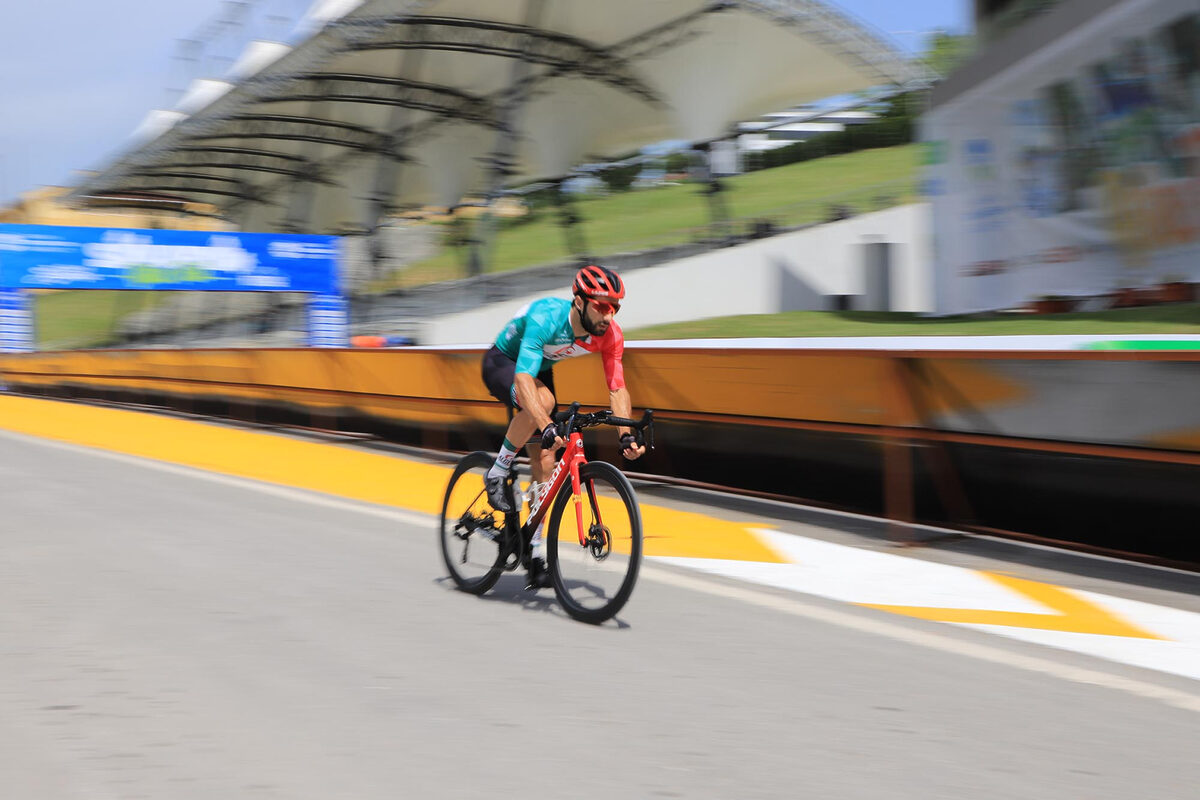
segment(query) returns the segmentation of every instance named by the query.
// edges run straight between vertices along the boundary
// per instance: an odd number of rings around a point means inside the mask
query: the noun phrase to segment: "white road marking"
[[[689,558],[658,558],[660,562],[753,583],[860,605],[906,606],[933,609],[975,609],[986,612],[1010,612],[1052,615],[1062,613],[991,581],[978,571],[811,539],[768,529],[754,530],[773,551],[794,563],[784,564]],[[975,622],[948,622],[1007,637],[1086,654],[1144,668],[1200,680],[1200,614],[1091,592],[1065,590],[1100,610],[1168,641],[1087,632],[1086,618],[1080,630],[1044,630],[1033,627]]]
[[[657,582],[742,602],[751,605],[944,652],[990,662],[1083,684],[1100,686],[1158,701],[1177,708],[1200,713],[1200,696],[1151,683],[1095,670],[1071,666],[1043,658],[1015,653],[989,645],[961,640],[931,632],[903,626],[889,621],[813,605],[760,590],[714,582],[691,576],[679,574],[647,564],[642,569],[641,576]]]

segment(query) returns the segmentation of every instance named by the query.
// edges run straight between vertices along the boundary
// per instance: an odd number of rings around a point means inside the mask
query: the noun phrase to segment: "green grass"
[[[1108,335],[1185,333],[1200,334],[1200,304],[1174,304],[1162,306],[1067,314],[989,316],[985,318],[954,317],[924,318],[915,314],[894,312],[789,312],[777,314],[731,316],[640,328],[624,332],[630,340],[702,338],[837,337],[862,336],[1095,334]]]
[[[158,292],[136,291],[76,290],[35,293],[33,304],[36,348],[44,350],[99,346],[114,340],[119,319],[131,313],[152,308],[162,302]]]
[[[744,225],[748,219],[769,217],[780,225],[796,225],[823,219],[831,204],[844,203],[864,211],[876,208],[880,194],[899,202],[914,202],[918,167],[918,145],[912,144],[817,159],[724,179],[725,190],[721,195],[732,218]],[[710,219],[708,202],[700,184],[680,184],[576,200],[576,211],[583,219],[582,232],[590,253],[597,255],[676,244],[703,235]],[[493,260],[486,271],[502,271],[565,260],[570,256],[555,212],[543,209],[535,220],[504,223],[497,231]],[[445,248],[438,256],[409,266],[380,286],[412,286],[464,276],[465,253],[459,248]]]

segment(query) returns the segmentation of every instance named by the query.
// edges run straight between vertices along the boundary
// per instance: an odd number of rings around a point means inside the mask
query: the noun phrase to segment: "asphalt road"
[[[651,565],[618,623],[597,629],[563,616],[549,592],[529,596],[512,575],[482,600],[453,591],[444,575],[431,521],[417,515],[3,435],[0,446],[0,796],[17,800],[133,798],[692,798],[1192,798],[1200,781],[1200,713],[1121,689],[1124,680],[1200,695],[1194,682],[962,629]],[[1062,665],[1062,675],[1029,669],[1034,662]]]

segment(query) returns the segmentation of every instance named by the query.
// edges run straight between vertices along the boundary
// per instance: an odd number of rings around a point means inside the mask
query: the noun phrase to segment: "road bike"
[[[530,567],[532,534],[543,519],[546,565],[557,599],[569,617],[597,625],[619,613],[634,589],[642,554],[643,540],[640,510],[632,485],[623,473],[607,462],[586,460],[581,429],[602,425],[631,427],[639,443],[653,450],[653,412],[647,409],[639,421],[618,417],[606,410],[580,414],[580,403],[575,403],[553,417],[567,443],[549,479],[534,491],[517,493],[517,470],[513,468],[505,488],[514,511],[502,514],[491,507],[484,489],[484,479],[496,455],[478,450],[460,459],[446,489],[439,522],[439,537],[444,561],[455,584],[463,591],[481,596],[494,586],[503,572]],[[523,504],[517,498],[530,501],[527,519],[521,522]]]

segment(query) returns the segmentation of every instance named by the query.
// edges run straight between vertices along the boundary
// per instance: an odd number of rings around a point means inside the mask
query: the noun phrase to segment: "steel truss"
[[[700,24],[714,14],[734,8],[737,4],[732,0],[715,0],[696,10],[661,24],[620,42],[611,49],[613,53],[624,60],[632,62],[637,61],[684,44],[703,34]]]
[[[704,6],[621,41],[608,48],[608,52],[625,62],[630,63],[679,47],[703,35],[703,23],[711,15],[734,7],[736,3],[731,0],[714,0]],[[550,80],[567,74],[565,70],[552,69],[539,74],[529,76],[515,89],[526,93],[527,100],[543,96],[550,91]]]
[[[250,184],[243,184],[235,189],[229,189],[223,181],[210,178],[186,181],[183,185],[172,182],[161,182],[156,175],[143,175],[125,179],[119,186],[93,192],[100,195],[141,194],[166,194],[171,197],[184,198],[192,194],[205,194],[233,198],[241,201],[261,203],[272,205],[276,204]]]
[[[220,139],[273,139],[310,142],[337,146],[357,151],[385,154],[400,160],[406,160],[406,156],[399,152],[393,137],[363,126],[311,117],[263,114],[240,114],[228,118],[225,125],[208,132],[190,134],[187,141],[202,141]]]
[[[882,84],[890,84],[907,89],[925,88],[933,81],[934,74],[919,64],[899,57],[894,48],[873,33],[860,22],[853,21],[843,13],[819,0],[729,0],[749,12],[754,13],[797,31],[802,36],[817,42],[836,53],[857,61],[877,75]]]
[[[239,178],[201,173],[162,169],[161,166],[149,169],[136,171],[130,174],[133,179],[142,179],[146,178],[159,179],[168,178],[188,181],[193,180],[232,184],[238,187],[247,186],[246,182]]]
[[[577,74],[635,95],[650,103],[661,105],[663,100],[636,72],[630,61],[615,54],[611,50],[568,35],[529,26],[460,18],[425,16],[405,16],[383,19],[350,19],[339,24],[350,26],[371,27],[375,32],[346,46],[346,51],[409,49],[453,51],[500,57],[550,67],[560,74]]]
[[[80,198],[82,204],[90,208],[110,208],[143,210],[148,209],[170,210],[172,213],[199,217],[221,219],[223,215],[189,208],[188,204],[204,202],[172,197],[168,198],[149,194],[141,197],[135,193],[124,195],[85,195]]]
[[[321,165],[299,156],[249,148],[210,146],[187,146],[171,152],[177,157],[153,165],[150,169],[221,169],[267,173],[302,179],[327,185],[339,185],[328,177]]]
[[[470,122],[493,128],[501,126],[498,114],[490,100],[445,86],[425,83],[400,78],[338,73],[314,73],[302,76],[280,92],[260,95],[257,102],[264,103],[299,101],[328,101],[388,105],[429,112],[437,116]]]

